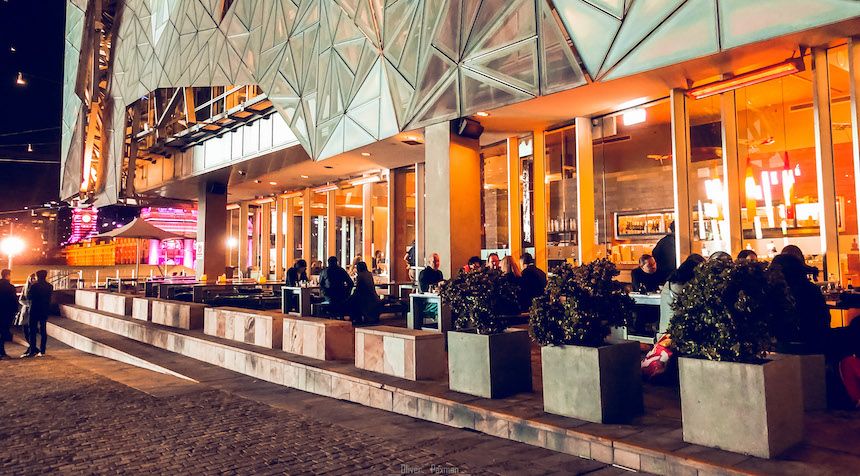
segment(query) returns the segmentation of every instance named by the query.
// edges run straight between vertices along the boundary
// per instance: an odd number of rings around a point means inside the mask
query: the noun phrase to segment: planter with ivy
[[[500,398],[517,393],[531,390],[530,344],[527,331],[523,329],[507,329],[507,315],[517,310],[517,288],[496,270],[463,272],[442,286],[441,296],[451,309],[455,330],[448,333],[449,386],[451,390],[487,398]]]
[[[622,284],[614,280],[619,273],[612,263],[604,259],[577,267],[566,264],[556,269],[549,281],[544,295],[535,299],[530,311],[530,329],[533,339],[541,345],[544,406],[545,412],[601,423],[626,421],[644,411],[640,370],[640,351],[638,342],[609,339],[612,328],[624,326],[633,311],[633,301],[625,292]]]
[[[790,316],[793,304],[780,273],[769,271],[764,263],[726,263],[711,260],[700,267],[693,278],[679,295],[674,305],[676,312],[669,325],[673,348],[679,355],[680,383],[684,441],[764,458],[775,457],[801,441],[803,437],[803,410],[800,361],[797,357],[771,354],[779,328],[790,324],[784,321]]]

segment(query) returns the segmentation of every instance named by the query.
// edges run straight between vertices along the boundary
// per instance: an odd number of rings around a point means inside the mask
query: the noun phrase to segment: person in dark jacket
[[[632,270],[631,275],[633,292],[652,293],[659,291],[661,284],[666,281],[659,272],[659,266],[653,256],[644,253],[639,259],[639,267]]]
[[[355,264],[356,274],[356,284],[347,304],[348,313],[354,325],[373,324],[379,322],[379,307],[380,303],[379,296],[377,295],[372,273],[369,270],[365,262],[360,261]]]
[[[319,283],[322,294],[329,306],[329,312],[333,314],[339,314],[343,313],[344,305],[349,297],[354,284],[347,271],[340,266],[336,257],[332,256],[328,258],[328,267],[322,270],[320,274]]]
[[[50,311],[53,286],[47,282],[47,270],[40,270],[36,272],[37,281],[28,290],[28,298],[30,302],[29,344],[31,352],[23,356],[43,356],[46,351],[47,336],[46,331],[46,324]],[[38,348],[36,345],[36,335],[38,332],[41,336],[41,344]]]
[[[795,304],[794,326],[781,326],[781,335],[777,336],[777,352],[804,354],[825,354],[828,349],[827,344],[830,332],[830,316],[825,299],[819,287],[808,279],[808,266],[795,256],[787,254],[780,254],[775,257],[770,264],[770,268],[781,272],[785,280]]]
[[[15,286],[10,282],[11,274],[11,270],[7,269],[3,269],[0,273],[0,359],[7,358],[5,350],[5,342],[13,340],[10,329],[14,317],[18,310],[18,299]]]
[[[819,278],[820,270],[816,267],[807,265],[805,259],[805,255],[799,247],[795,245],[787,245],[782,249],[780,254],[793,256],[798,259],[803,266],[803,268],[807,275],[817,282]]]
[[[526,308],[530,306],[534,298],[542,295],[547,284],[547,274],[536,266],[534,258],[530,253],[526,252],[521,255],[521,261],[523,265],[520,282],[521,288],[521,299],[522,303]]]
[[[433,253],[427,266],[419,272],[418,283],[420,292],[429,292],[430,288],[444,280],[443,273],[439,269],[441,262],[440,256],[436,253]]]
[[[676,246],[675,235],[675,224],[673,221],[669,226],[669,233],[659,240],[652,250],[651,254],[656,262],[658,286],[665,282],[670,274],[677,268]]]
[[[299,286],[301,282],[308,282],[307,269],[307,263],[304,259],[300,259],[295,262],[294,266],[288,269],[286,282],[287,286],[294,287]]]
[[[527,311],[531,304],[531,300],[525,296],[523,292],[521,292],[522,282],[522,273],[515,259],[511,256],[505,256],[500,262],[499,267],[503,277],[517,289],[519,309],[521,311]]]

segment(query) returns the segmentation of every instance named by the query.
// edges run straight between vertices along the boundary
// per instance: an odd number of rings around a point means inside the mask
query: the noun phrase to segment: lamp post
[[[19,237],[9,235],[0,242],[0,251],[8,256],[8,268],[11,269],[13,261],[13,256],[20,254],[24,250],[25,244],[23,240]]]

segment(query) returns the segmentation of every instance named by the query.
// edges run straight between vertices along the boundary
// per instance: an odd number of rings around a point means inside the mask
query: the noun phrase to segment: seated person
[[[790,322],[792,326],[781,326],[781,335],[777,336],[777,344],[776,348],[778,352],[798,354],[826,354],[830,348],[829,344],[830,328],[830,316],[825,299],[819,287],[808,280],[808,266],[795,256],[788,254],[782,254],[775,256],[769,267],[781,272],[786,282],[789,292],[795,303],[795,314]]]
[[[437,253],[433,253],[430,258],[426,267],[419,272],[418,283],[420,292],[429,292],[431,287],[440,283],[444,278],[442,273],[439,269],[440,263],[440,257]]]
[[[304,259],[300,259],[295,262],[294,266],[288,269],[286,277],[286,285],[292,287],[300,286],[300,282],[308,282],[307,267],[307,263]]]
[[[666,333],[669,323],[676,312],[671,307],[677,297],[683,290],[687,284],[694,276],[696,268],[706,260],[700,255],[695,253],[688,256],[684,262],[674,271],[670,274],[668,280],[661,288],[660,317],[658,329],[658,340],[660,335]]]
[[[789,255],[794,257],[798,259],[802,263],[807,275],[817,282],[819,278],[819,270],[817,267],[806,265],[805,256],[801,249],[795,245],[788,245],[783,248],[780,254],[785,255]]]
[[[758,257],[754,250],[747,249],[742,249],[738,254],[736,258],[736,262],[742,262],[749,261],[754,262],[758,261]]]
[[[328,258],[328,266],[321,271],[319,281],[320,290],[328,306],[329,313],[332,315],[342,315],[344,308],[346,302],[354,285],[352,280],[346,270],[339,266],[337,258],[333,256]]]
[[[483,262],[479,256],[472,256],[468,261],[466,266],[464,268],[464,272],[470,272],[479,270],[483,268]]]
[[[632,286],[634,292],[649,293],[653,293],[659,290],[661,284],[661,277],[657,272],[657,265],[655,260],[650,254],[643,254],[639,260],[639,267],[635,269],[631,272]]]
[[[520,281],[521,291],[520,295],[521,303],[521,307],[525,309],[529,308],[534,298],[540,296],[544,293],[547,283],[547,276],[545,272],[536,266],[535,258],[530,253],[526,252],[521,255],[522,268]]]
[[[356,285],[346,305],[347,313],[354,324],[373,324],[379,322],[379,315],[380,301],[374,284],[373,275],[363,261],[355,262],[356,278]]]

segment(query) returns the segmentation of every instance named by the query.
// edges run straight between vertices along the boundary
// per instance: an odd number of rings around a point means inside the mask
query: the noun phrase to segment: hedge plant
[[[613,263],[605,259],[601,259],[576,267],[566,263],[554,270],[543,295],[534,299],[530,311],[530,332],[533,339],[541,345],[567,345],[602,346],[612,327],[625,326],[633,311],[634,302],[627,294],[622,283],[615,280],[619,272]]]
[[[674,349],[684,356],[720,361],[755,363],[761,362],[767,352],[773,350],[780,329],[790,328],[792,324],[789,320],[793,314],[793,302],[781,273],[767,269],[766,263],[754,262],[738,262],[708,261],[697,268],[694,276],[678,295],[673,306],[675,312],[668,328]]]
[[[465,272],[461,270],[458,276],[446,282],[441,285],[441,297],[450,307],[454,320],[453,324],[456,330],[474,329],[480,334],[491,334],[503,332],[507,326],[507,320],[506,316],[517,313],[518,304],[517,297],[519,289],[514,283],[503,277],[500,271],[491,269],[483,269]]]

